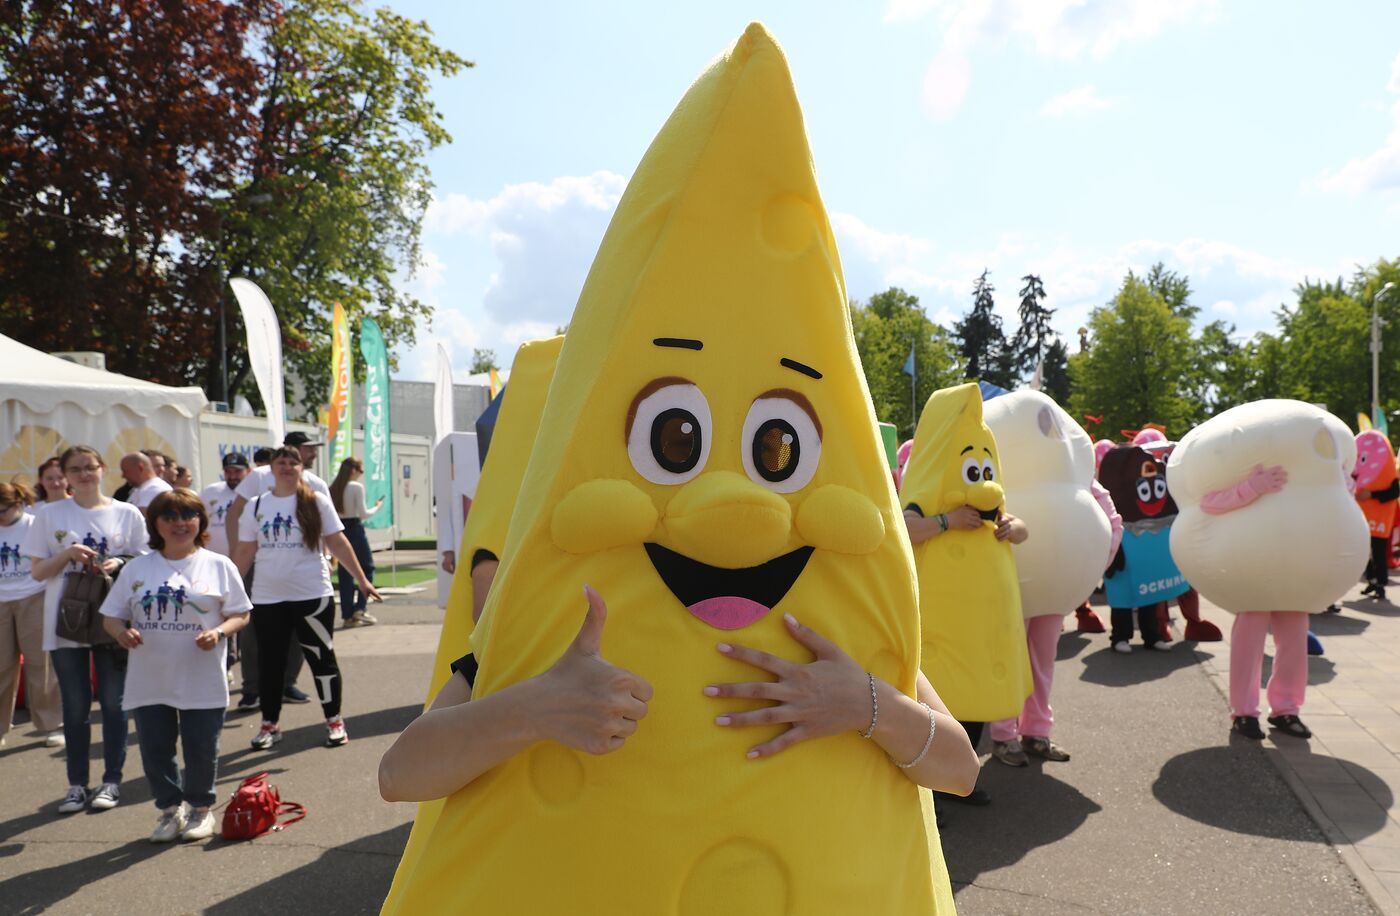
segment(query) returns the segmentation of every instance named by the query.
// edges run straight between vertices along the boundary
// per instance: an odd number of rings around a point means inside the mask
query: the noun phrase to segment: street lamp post
[[[1372,377],[1372,422],[1379,416],[1379,357],[1381,349],[1381,322],[1378,312],[1378,305],[1381,298],[1396,286],[1393,281],[1385,284],[1373,298],[1373,310],[1371,328]]]

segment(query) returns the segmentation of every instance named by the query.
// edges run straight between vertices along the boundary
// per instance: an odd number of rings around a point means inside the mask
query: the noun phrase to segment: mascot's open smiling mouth
[[[705,623],[722,630],[742,629],[761,619],[785,596],[802,572],[814,550],[812,546],[804,546],[754,567],[739,569],[726,569],[702,563],[655,543],[646,543],[644,547],[655,569],[665,584],[690,613]]]

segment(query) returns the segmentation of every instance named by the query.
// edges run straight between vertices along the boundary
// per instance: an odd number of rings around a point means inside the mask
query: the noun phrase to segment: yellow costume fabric
[[[917,505],[927,518],[970,504],[985,516],[977,530],[948,530],[914,547],[920,594],[923,671],[955,717],[962,721],[991,721],[1018,716],[1032,687],[1015,563],[1010,543],[995,540],[995,519],[1005,502],[996,443],[983,418],[983,405],[978,385],[971,383],[932,393],[920,418],[900,494],[905,505]]]
[[[474,632],[471,565],[477,550],[489,550],[498,560],[503,554],[509,524],[536,436],[563,339],[563,336],[522,343],[512,364],[507,395],[502,402],[488,453],[457,552],[458,565],[452,581],[441,634],[424,705],[426,710],[451,675],[450,664],[469,653]],[[443,806],[442,799],[420,803],[402,859],[405,863],[418,860]]]
[[[809,914],[953,912],[929,795],[905,778],[878,747],[854,732],[799,744],[769,759],[747,760],[746,751],[783,728],[721,729],[713,717],[746,704],[707,699],[704,686],[765,676],[715,651],[726,639],[794,660],[811,660],[781,623],[785,611],[827,636],[878,677],[913,695],[918,668],[918,620],[913,567],[848,322],[846,293],[785,58],[766,30],[754,24],[689,90],[640,163],[608,229],[570,324],[495,584],[475,642],[480,651],[479,698],[547,670],[576,635],[585,610],[580,586],[592,583],[609,604],[602,656],[648,680],[656,691],[638,731],[616,753],[592,757],[553,743],[539,743],[449,796],[420,858],[403,861],[385,912]]]

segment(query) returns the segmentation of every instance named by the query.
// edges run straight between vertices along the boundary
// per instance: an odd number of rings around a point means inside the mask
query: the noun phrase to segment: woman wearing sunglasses
[[[88,806],[96,810],[112,809],[119,803],[128,727],[122,704],[127,652],[112,644],[94,646],[57,637],[56,629],[67,572],[79,572],[83,567],[98,568],[115,577],[127,557],[146,553],[148,537],[144,517],[139,509],[104,495],[101,486],[106,467],[98,451],[81,444],[63,451],[59,465],[73,492],[72,498],[48,504],[36,515],[19,550],[30,561],[32,578],[45,582],[43,648],[49,652],[61,693],[69,789],[57,811],[72,814]],[[101,717],[104,766],[101,785],[94,794],[89,788],[93,683],[90,672],[94,670]]]
[[[143,766],[160,816],[150,841],[199,840],[213,836],[216,822],[210,810],[216,799],[215,782],[220,737],[229,696],[225,670],[228,638],[246,625],[251,604],[233,561],[204,547],[208,540],[208,514],[200,497],[186,488],[159,493],[148,508],[147,525],[152,552],[130,562],[101,607],[106,631],[131,652],[123,705],[135,718]],[[182,780],[176,757],[177,738],[183,746],[185,768]]]

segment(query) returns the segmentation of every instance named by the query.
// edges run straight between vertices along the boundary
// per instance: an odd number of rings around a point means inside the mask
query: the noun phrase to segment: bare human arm
[[[73,544],[57,554],[46,558],[31,557],[31,578],[40,581],[45,581],[60,573],[69,562],[89,566],[98,555],[95,551],[81,544]]]
[[[409,725],[381,759],[378,773],[381,796],[388,801],[420,801],[444,797],[462,788],[487,771],[542,740],[552,740],[586,753],[603,754],[620,749],[645,715],[653,690],[643,678],[607,663],[599,654],[607,610],[596,590],[584,588],[590,605],[577,637],[548,671],[472,702],[472,690],[463,677],[454,674],[435,699],[429,710]]]
[[[241,541],[239,535],[239,522],[247,502],[244,497],[236,495],[225,515],[225,530],[231,557],[237,557]],[[246,571],[240,567],[240,571],[246,575]]]
[[[495,559],[484,559],[471,568],[472,593],[473,599],[473,622],[478,623],[485,604],[499,564]]]
[[[232,557],[239,572],[245,579],[254,562],[257,546],[256,542],[248,541],[232,545]]]
[[[976,509],[968,505],[964,505],[948,513],[926,517],[912,509],[905,509],[904,518],[912,544],[919,544],[948,530],[974,530],[982,524],[982,520]]]
[[[383,600],[363,571],[359,564],[352,547],[342,531],[322,538],[326,549],[355,579],[358,587],[368,598],[378,601]]]

